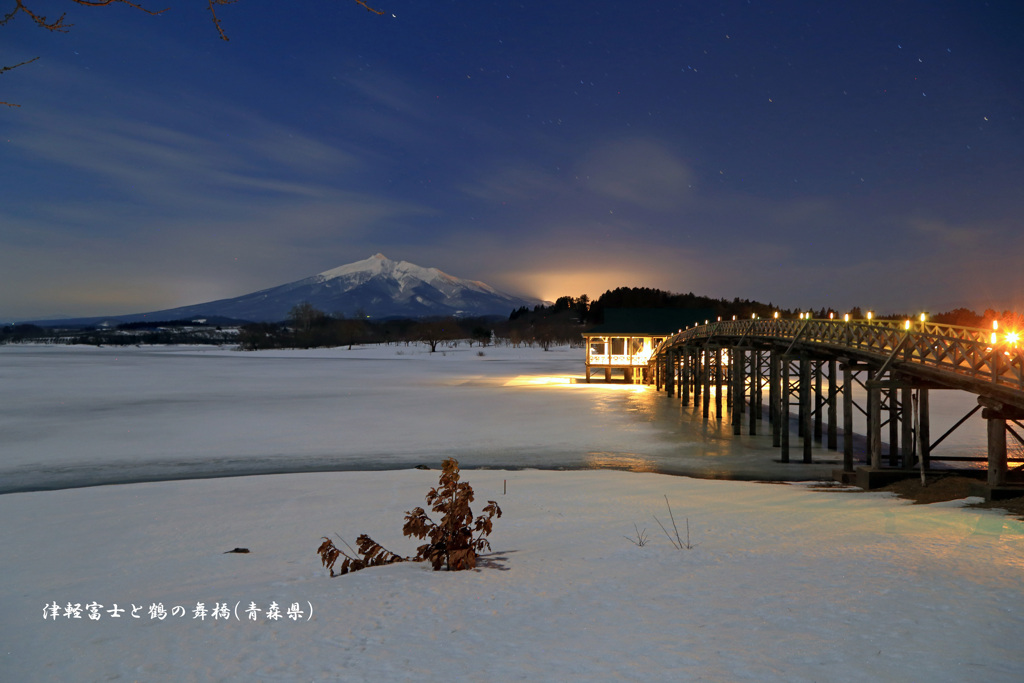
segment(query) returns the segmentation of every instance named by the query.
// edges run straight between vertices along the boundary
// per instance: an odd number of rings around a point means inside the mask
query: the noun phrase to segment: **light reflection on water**
[[[791,415],[791,463],[781,463],[781,449],[771,446],[771,428],[766,415],[757,424],[757,435],[749,436],[749,417],[745,414],[740,436],[734,436],[729,409],[723,402],[720,416],[716,411],[715,391],[711,390],[708,418],[704,418],[701,405],[684,407],[678,397],[672,398],[648,385],[613,384],[586,384],[590,394],[590,406],[596,425],[627,415],[630,421],[653,431],[653,441],[663,448],[653,448],[639,444],[637,451],[591,452],[583,459],[587,467],[661,472],[714,478],[781,479],[830,478],[832,470],[842,466],[842,452],[826,449],[824,442],[814,442],[811,464],[802,463],[802,439],[797,437],[796,415]],[[963,392],[939,392],[933,401],[933,425],[941,425],[944,432],[947,422],[953,423],[963,406],[974,403],[974,397]],[[969,429],[963,429],[937,455],[985,457],[985,447]],[[866,456],[865,426],[855,420],[855,465],[865,464]],[[985,469],[985,462],[956,462],[952,467]],[[1024,452],[1018,444],[1010,443],[1011,458]],[[943,469],[952,465],[936,459],[932,467]],[[650,444],[652,434],[645,434],[644,444]],[[839,443],[841,449],[843,430],[839,429]],[[822,433],[827,435],[827,420]],[[543,380],[540,384],[558,384]],[[889,445],[883,444],[885,454]]]
[[[617,469],[640,472],[654,472],[658,471],[655,460],[637,454],[615,453],[601,453],[591,452],[584,457],[584,467],[595,469]]]

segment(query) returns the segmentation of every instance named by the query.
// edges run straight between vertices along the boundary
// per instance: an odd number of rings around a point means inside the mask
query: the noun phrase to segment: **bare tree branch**
[[[31,9],[26,3],[32,0],[14,0],[14,8],[0,17],[0,27],[7,24],[20,14],[25,14],[36,26],[52,32],[67,33],[73,25],[66,20],[67,14],[63,13],[55,19],[50,19],[46,16]],[[117,4],[123,4],[153,16],[162,14],[170,9],[151,10],[132,0],[69,0],[76,4],[88,7],[102,7]],[[218,6],[236,4],[240,0],[207,0],[212,20],[220,38],[225,41],[229,40],[217,12]],[[0,66],[0,74],[40,59],[36,57],[13,65]],[[352,0],[375,15],[383,15],[384,11],[373,8],[364,0]],[[21,106],[0,100],[0,105],[11,107]]]
[[[363,0],[353,0],[357,3],[364,7],[368,11],[377,15],[383,15],[384,11],[375,9],[371,7]]]
[[[35,57],[35,58],[24,61],[17,64],[6,66],[0,66],[0,75],[6,72],[35,61],[39,59],[39,57]],[[0,101],[0,105],[11,107],[20,107],[21,105],[4,101]]]
[[[74,25],[66,22],[66,13],[62,13],[56,20],[50,20],[44,15],[35,12],[26,5],[24,0],[15,0],[15,8],[0,20],[0,25],[4,25],[13,19],[17,14],[22,13],[28,16],[36,25],[49,31],[65,33]],[[151,15],[160,15],[168,9],[152,11],[130,0],[70,0],[77,4],[90,7],[99,7],[114,4],[124,4]]]
[[[208,0],[208,7],[214,24],[222,40],[228,41],[229,39],[222,27],[220,19],[216,12],[216,5],[225,5],[234,4],[239,0]]]

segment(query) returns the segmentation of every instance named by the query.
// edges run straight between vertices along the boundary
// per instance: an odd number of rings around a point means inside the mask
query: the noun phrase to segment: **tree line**
[[[125,323],[110,327],[72,328],[45,327],[33,324],[17,324],[0,327],[0,344],[19,343],[43,343],[73,345],[77,344],[97,346],[162,345],[174,344],[183,345],[234,344],[237,338],[236,329],[192,321],[160,321],[140,323]]]
[[[723,319],[749,319],[754,315],[767,319],[777,312],[784,317],[795,317],[798,312],[808,312],[815,318],[841,317],[848,312],[854,320],[866,317],[859,306],[845,312],[832,309],[784,309],[748,299],[718,299],[692,294],[675,294],[658,289],[625,287],[607,291],[592,302],[587,295],[560,297],[552,304],[514,309],[506,319],[494,317],[375,320],[360,312],[355,318],[329,314],[305,302],[293,307],[285,321],[274,323],[250,323],[237,328],[186,320],[125,323],[115,327],[68,330],[23,324],[0,327],[0,344],[23,342],[96,345],[195,344],[237,345],[244,350],[351,346],[365,344],[423,342],[435,351],[441,346],[463,340],[484,346],[494,343],[548,347],[556,345],[581,346],[583,331],[604,321],[604,311],[610,308],[666,308],[710,310]],[[966,308],[928,315],[931,322],[989,329],[995,321],[1002,330],[1024,330],[1024,316],[1011,311],[984,310],[981,314]],[[891,313],[875,315],[877,319],[903,319],[916,316]]]
[[[244,350],[351,346],[360,344],[401,343],[421,342],[427,344],[433,352],[441,346],[459,341],[486,346],[493,343],[516,345],[537,345],[547,348],[553,345],[581,345],[582,325],[578,320],[560,312],[547,313],[542,306],[531,312],[513,311],[507,320],[494,317],[452,317],[376,320],[362,315],[353,318],[325,313],[306,302],[292,308],[286,320],[279,323],[257,323],[240,326],[238,337],[239,346]]]

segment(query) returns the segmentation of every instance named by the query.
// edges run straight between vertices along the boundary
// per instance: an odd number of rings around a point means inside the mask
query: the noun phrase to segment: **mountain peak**
[[[340,266],[311,277],[234,298],[149,313],[114,317],[119,323],[147,319],[165,320],[200,317],[225,318],[258,322],[285,321],[294,305],[308,303],[329,314],[351,315],[357,312],[377,318],[394,317],[478,316],[505,315],[519,307],[536,305],[539,300],[514,296],[499,291],[482,282],[457,278],[434,268],[426,268],[404,261],[396,262],[378,253],[364,260]]]
[[[390,272],[396,264],[381,253],[377,253],[372,256],[364,260],[340,266],[323,272],[315,276],[318,280],[325,281],[357,273],[367,272],[373,274],[378,274],[384,272]]]

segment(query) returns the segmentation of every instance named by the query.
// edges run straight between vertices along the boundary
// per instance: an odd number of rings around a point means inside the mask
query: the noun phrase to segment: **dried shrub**
[[[441,516],[437,523],[420,507],[406,513],[403,535],[430,541],[418,547],[416,556],[402,557],[384,548],[365,534],[358,537],[356,550],[341,540],[351,553],[340,549],[326,536],[317,551],[332,577],[366,568],[406,561],[429,561],[434,570],[446,569],[455,571],[475,569],[479,552],[491,549],[487,537],[493,529],[493,518],[500,518],[502,513],[496,502],[491,500],[474,520],[470,504],[474,499],[473,488],[466,482],[461,482],[457,459],[449,458],[444,461],[438,486],[430,490],[426,497],[426,502],[433,512]],[[344,557],[336,575],[335,563]]]
[[[478,553],[491,547],[486,537],[492,532],[492,518],[501,516],[501,511],[495,501],[489,501],[477,518],[473,519],[470,503],[474,500],[474,492],[468,482],[460,482],[458,462],[452,458],[444,460],[438,487],[432,489],[426,496],[426,502],[434,513],[441,515],[440,522],[435,522],[428,516],[423,508],[417,508],[406,514],[406,522],[403,528],[404,535],[423,539],[428,538],[429,542],[419,547],[415,559],[419,561],[429,561],[434,569],[462,570],[475,568]]]
[[[332,577],[342,575],[369,567],[378,566],[407,561],[409,559],[398,555],[382,547],[366,534],[362,534],[357,539],[357,549],[353,549],[341,538],[342,542],[351,551],[351,555],[336,547],[331,539],[323,536],[323,542],[317,551],[321,558],[323,566],[329,570]],[[345,558],[336,574],[334,565],[340,556]]]

